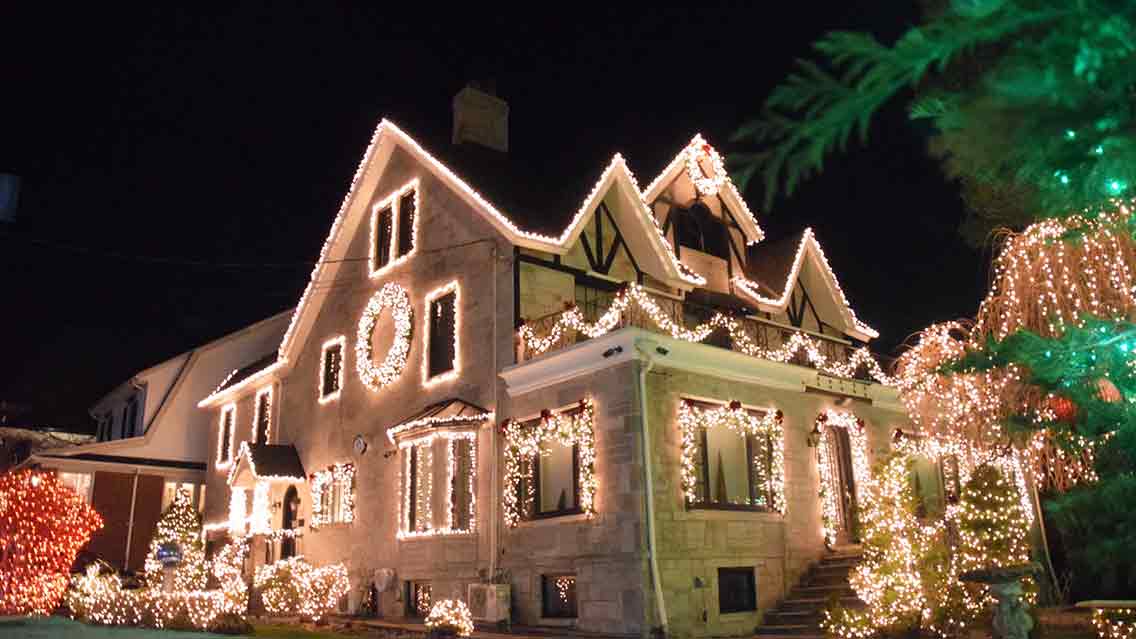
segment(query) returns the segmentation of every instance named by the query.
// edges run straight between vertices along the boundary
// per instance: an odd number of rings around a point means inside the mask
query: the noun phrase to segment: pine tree
[[[204,545],[201,539],[201,516],[193,505],[189,493],[179,489],[173,501],[162,514],[157,523],[144,566],[144,583],[149,587],[162,587],[162,565],[158,558],[159,549],[165,544],[175,544],[180,548],[182,560],[175,573],[174,582],[176,590],[200,590],[205,588],[208,575],[208,565],[205,559]]]

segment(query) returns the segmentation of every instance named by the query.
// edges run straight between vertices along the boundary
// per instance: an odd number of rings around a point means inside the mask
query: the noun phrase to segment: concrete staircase
[[[804,575],[801,581],[777,607],[765,613],[762,624],[756,631],[758,639],[784,638],[789,639],[822,639],[825,635],[819,624],[831,600],[835,597],[846,607],[858,607],[863,606],[851,588],[848,580],[849,572],[862,558],[859,546],[849,545],[835,547]]]

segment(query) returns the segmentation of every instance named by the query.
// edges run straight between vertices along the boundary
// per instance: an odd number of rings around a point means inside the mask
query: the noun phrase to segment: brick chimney
[[[453,121],[452,140],[453,144],[474,143],[504,153],[508,153],[508,104],[496,95],[492,87],[471,83],[456,94],[453,99]]]

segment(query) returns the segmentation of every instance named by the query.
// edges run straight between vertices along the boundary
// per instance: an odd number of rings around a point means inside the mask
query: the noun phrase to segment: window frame
[[[459,282],[455,279],[431,291],[426,295],[425,304],[427,317],[423,333],[422,378],[423,385],[427,387],[457,378],[461,371],[460,340],[461,328],[461,288]],[[450,368],[436,373],[432,370],[432,342],[435,338],[434,321],[434,305],[450,295],[453,295],[453,323],[452,327],[453,355]]]
[[[700,470],[698,474],[699,484],[699,493],[705,495],[704,500],[694,501],[684,498],[687,510],[708,510],[754,512],[784,515],[772,505],[777,502],[772,492],[764,496],[767,506],[752,504],[762,492],[755,479],[754,456],[753,449],[757,435],[752,434],[740,435],[734,432],[735,436],[742,437],[745,447],[747,492],[750,504],[735,504],[710,501],[711,492],[708,435],[708,429],[703,427],[697,434],[697,442]],[[767,477],[774,473],[773,454],[773,447],[776,443],[770,433],[763,433],[764,437],[768,438],[767,452],[763,471]],[[715,401],[684,396],[683,401],[689,401],[701,410],[713,410],[722,408],[729,405]],[[769,409],[755,408],[742,405],[742,409],[755,416],[764,417],[770,413]]]
[[[368,265],[369,277],[373,279],[382,276],[396,266],[402,263],[417,252],[419,240],[419,230],[422,207],[422,201],[418,178],[414,178],[372,205],[370,217],[371,227]],[[388,261],[379,265],[378,247],[380,230],[379,223],[381,214],[388,208],[391,212],[391,229],[389,241]],[[400,254],[403,220],[400,210],[403,196],[413,196],[414,211],[409,230],[410,246],[406,252]]]
[[[320,366],[319,370],[318,403],[322,405],[337,401],[340,397],[343,389],[345,373],[345,351],[346,339],[345,335],[339,335],[325,341],[321,348]],[[328,375],[328,353],[337,348],[339,352],[339,368],[336,377],[336,388],[328,393],[326,386]]]
[[[757,587],[756,566],[718,566],[716,570],[718,597],[718,609],[720,615],[753,613],[757,612]],[[744,576],[748,582],[748,589],[751,596],[750,602],[746,604],[753,607],[733,608],[728,610],[723,608],[723,578],[724,573],[728,575]],[[730,592],[736,592],[736,589],[730,589]]]
[[[572,447],[572,475],[574,504],[572,508],[542,512],[539,505],[540,495],[540,455],[538,454],[522,462],[521,480],[516,483],[517,503],[521,504],[519,521],[535,521],[583,514],[584,510],[581,501],[582,488],[579,443],[574,443]],[[561,410],[549,411],[553,414],[571,417],[581,413],[585,410],[579,403],[575,403]],[[518,420],[522,428],[533,428],[543,417],[538,415]],[[531,513],[527,507],[528,501],[526,497],[528,481],[533,481],[533,492],[534,496]]]
[[[216,468],[228,468],[233,462],[235,451],[235,429],[237,418],[237,406],[235,402],[230,402],[222,407],[219,422],[218,451],[216,463]],[[229,419],[225,420],[228,415]]]
[[[269,385],[258,390],[254,397],[254,405],[252,427],[252,444],[268,444],[271,438],[274,396],[273,386]],[[260,437],[261,431],[260,427],[263,419],[264,421],[264,437],[262,442]],[[267,403],[262,409],[262,398],[267,398]]]

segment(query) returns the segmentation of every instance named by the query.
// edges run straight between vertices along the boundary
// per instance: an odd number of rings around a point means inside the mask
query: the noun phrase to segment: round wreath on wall
[[[395,283],[391,282],[384,285],[369,301],[364,309],[358,325],[356,348],[356,368],[361,381],[370,389],[376,391],[392,383],[402,372],[406,365],[411,344],[413,311],[409,295],[405,289]],[[390,309],[390,314],[394,324],[394,338],[390,348],[381,364],[375,364],[372,343],[373,331],[380,316],[385,309]]]

